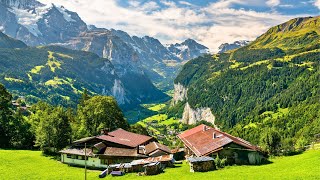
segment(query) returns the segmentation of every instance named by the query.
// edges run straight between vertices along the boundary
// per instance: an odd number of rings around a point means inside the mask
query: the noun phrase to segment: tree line
[[[61,106],[55,106],[42,101],[35,104],[28,110],[27,114],[20,109],[15,109],[12,105],[12,96],[1,83],[0,85],[0,148],[31,149],[39,149],[46,153],[55,153],[67,146],[74,140],[85,137],[100,135],[102,129],[108,128],[110,131],[121,128],[138,133],[146,134],[146,130],[138,125],[130,126],[124,117],[122,112],[114,98],[109,96],[90,96],[85,89],[76,108],[65,108]]]

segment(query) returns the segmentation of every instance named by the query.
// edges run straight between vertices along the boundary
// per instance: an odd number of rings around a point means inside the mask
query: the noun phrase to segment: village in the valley
[[[100,136],[88,137],[74,141],[70,146],[65,149],[60,151],[61,155],[61,162],[73,166],[78,166],[93,169],[98,169],[103,170],[99,177],[102,178],[108,175],[117,176],[122,176],[126,173],[137,173],[137,175],[155,175],[163,173],[164,169],[175,167],[175,164],[188,163],[190,167],[190,172],[201,172],[212,171],[226,165],[238,164],[239,165],[259,165],[266,159],[260,148],[242,139],[221,131],[213,127],[208,126],[203,124],[178,134],[177,137],[183,144],[183,146],[172,149],[165,145],[158,142],[155,138],[148,136],[129,132],[120,128],[110,132],[106,129],[102,130]],[[214,161],[218,158],[220,162]]]

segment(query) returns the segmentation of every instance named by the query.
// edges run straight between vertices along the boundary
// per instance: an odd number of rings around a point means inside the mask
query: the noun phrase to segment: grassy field
[[[104,179],[153,179],[157,180],[161,179],[180,179],[178,180],[190,179],[195,180],[208,178],[213,179],[319,179],[320,175],[320,150],[310,150],[302,154],[289,157],[280,157],[271,159],[272,163],[267,165],[255,166],[233,166],[218,170],[205,173],[189,173],[189,167],[185,162],[175,168],[167,168],[164,173],[154,176],[138,176],[134,173],[126,175],[122,177],[107,177]],[[0,167],[0,179],[84,179],[84,169],[80,168],[70,167],[48,157],[41,156],[41,152],[37,151],[4,150],[0,150],[0,158],[1,162]],[[98,176],[101,171],[96,171],[88,170],[88,179],[99,179]]]
[[[11,150],[0,150],[0,179],[9,179],[7,180],[16,179],[82,179],[84,176],[84,169],[82,168],[70,167],[55,160],[49,157],[42,156],[40,151]],[[100,172],[98,171],[88,171],[88,178],[93,179],[97,177]]]

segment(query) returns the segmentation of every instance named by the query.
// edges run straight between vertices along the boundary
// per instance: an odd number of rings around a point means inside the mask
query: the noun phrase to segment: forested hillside
[[[71,50],[56,46],[28,47],[20,41],[15,40],[3,34],[0,34],[0,82],[13,93],[14,96],[25,96],[27,100],[32,103],[36,102],[40,100],[44,100],[52,104],[69,105],[75,107],[78,99],[83,91],[87,89],[90,94],[94,94],[111,95],[115,97],[120,105],[124,108],[135,106],[143,102],[147,102],[151,100],[158,100],[167,96],[153,86],[146,86],[142,88],[137,88],[140,82],[142,87],[144,82],[149,80],[143,77],[130,76],[126,77],[128,83],[123,83],[121,78],[116,73],[114,67],[108,59],[102,58],[95,54],[87,52]],[[135,82],[134,86],[129,83]]]
[[[312,18],[297,18],[272,28],[249,45],[236,50],[216,55],[200,57],[189,62],[184,66],[182,71],[175,80],[175,84],[179,83],[188,88],[187,101],[192,108],[209,107],[216,118],[215,123],[219,127],[247,140],[262,145],[271,144],[279,139],[282,143],[274,144],[275,149],[266,149],[270,151],[275,151],[280,147],[284,149],[295,146],[299,148],[313,140],[315,134],[320,133],[320,89],[319,85],[320,79],[320,16]]]

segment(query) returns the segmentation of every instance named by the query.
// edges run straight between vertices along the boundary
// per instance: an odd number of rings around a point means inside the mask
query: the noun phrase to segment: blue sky
[[[142,36],[146,35],[155,37],[165,44],[179,42],[185,39],[190,38],[194,39],[207,46],[214,52],[221,43],[230,42],[237,40],[253,40],[271,27],[296,17],[315,16],[320,14],[320,0],[89,0],[39,0],[44,3],[52,3],[65,6],[69,10],[77,12],[84,21],[89,24],[93,24],[99,27],[111,28],[123,30],[132,35]]]

